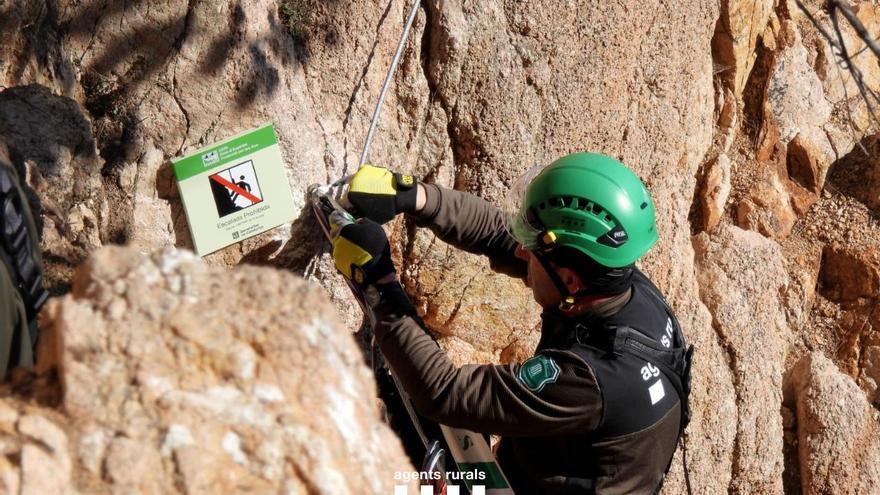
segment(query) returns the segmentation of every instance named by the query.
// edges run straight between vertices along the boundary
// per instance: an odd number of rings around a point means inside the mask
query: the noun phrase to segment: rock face
[[[796,403],[799,456],[803,494],[833,493],[875,493],[880,481],[880,414],[870,406],[863,393],[850,377],[840,372],[830,360],[817,352],[804,357],[791,371],[791,394]]]
[[[788,171],[791,178],[813,193],[818,194],[824,187],[826,169],[825,168],[827,164],[820,151],[816,150],[810,142],[803,139],[801,135],[797,135],[789,143],[787,160],[788,166]]]
[[[493,273],[481,257],[462,255],[439,241],[427,230],[417,232],[413,250],[405,257],[411,265],[408,281],[414,302],[427,325],[439,335],[441,343],[447,347],[456,346],[455,354],[461,362],[498,362],[502,355],[509,357],[520,356],[531,357],[537,344],[537,333],[527,343],[518,341],[539,324],[540,307],[534,302],[530,290],[521,281],[513,281],[507,276]],[[510,346],[524,346],[523,352],[508,350]]]
[[[731,170],[731,164],[730,160],[726,154],[721,154],[710,164],[707,172],[703,189],[705,195],[702,199],[703,227],[704,230],[712,230],[719,223],[724,212],[725,205],[729,196],[731,188],[730,178]]]
[[[792,1],[759,0],[476,2],[430,0],[422,3],[379,123],[370,161],[479,195],[498,204],[521,172],[572,151],[601,151],[624,161],[648,184],[656,205],[660,241],[639,265],[665,291],[697,353],[692,401],[694,419],[664,487],[667,493],[779,492],[783,484],[779,387],[790,333],[803,336],[830,317],[813,309],[819,256],[835,216],[840,195],[825,180],[838,159],[849,152],[871,122],[850,78]],[[44,245],[56,294],[68,290],[74,265],[102,244],[127,243],[144,252],[191,245],[186,222],[168,160],[269,120],[276,125],[297,207],[303,207],[306,186],[352,173],[410,2],[293,2],[273,0],[110,2],[61,0],[54,2],[0,2],[0,136],[42,207]],[[139,301],[124,290],[106,306],[81,291],[102,285],[103,275],[77,282],[76,297],[53,307],[53,322],[95,313],[107,341],[95,352],[57,350],[58,359],[70,364],[70,387],[95,378],[82,369],[105,362],[109,384],[100,396],[122,404],[89,425],[56,423],[67,432],[100,432],[68,437],[78,456],[71,465],[96,487],[152,483],[166,491],[174,465],[184,466],[172,487],[219,486],[225,480],[199,478],[197,442],[214,441],[204,459],[225,457],[224,474],[274,492],[283,478],[258,477],[251,468],[278,472],[270,454],[253,447],[260,425],[230,430],[226,419],[174,422],[172,411],[191,412],[189,400],[227,378],[246,405],[263,404],[231,355],[202,335],[218,321],[192,328],[186,316],[155,305],[187,298],[131,287],[161,301]],[[409,293],[456,362],[516,361],[526,358],[535,346],[537,308],[519,282],[491,274],[484,259],[450,250],[430,234],[400,219],[390,226],[395,257]],[[206,257],[208,265],[228,267],[244,262],[291,270],[323,285],[349,328],[362,319],[331,264],[308,208],[294,222]],[[185,363],[192,353],[210,357],[211,372],[173,380],[167,395],[162,380],[147,385],[126,360],[153,374]],[[155,480],[137,479],[104,457],[131,458],[128,430],[153,421],[144,452],[130,465],[159,472]],[[880,89],[880,66],[846,24],[842,33],[871,89]],[[281,368],[279,353],[232,339],[223,342],[257,354],[255,370]],[[880,211],[877,167],[854,200]],[[862,1],[853,8],[876,39],[878,7]],[[175,345],[167,357],[144,363],[145,349],[129,347],[121,336],[154,348]],[[109,390],[135,379],[141,397],[123,400]],[[335,467],[334,455],[301,455],[297,461]],[[866,351],[860,379],[869,387],[876,359]],[[301,409],[320,410],[336,398],[307,396]],[[173,329],[158,342],[128,327]],[[224,388],[204,401],[219,405],[239,396]],[[808,5],[825,27],[831,27],[819,1]],[[295,341],[284,355],[301,356],[309,341]],[[698,183],[699,169],[712,155],[720,157]],[[295,386],[281,376],[273,384],[286,395]],[[846,227],[856,232],[872,220],[865,216]],[[120,321],[128,325],[119,336],[106,329]],[[287,418],[270,400],[267,415]],[[205,301],[185,302],[208,315]],[[72,396],[69,407],[84,413],[86,408]],[[701,213],[704,225],[691,225],[691,213]],[[5,423],[14,431],[26,411]],[[730,223],[764,234],[745,233]],[[257,310],[237,301],[243,312]]]
[[[781,296],[782,289],[788,284],[779,245],[755,233],[727,226],[711,237],[704,233],[695,237],[694,246],[697,255],[701,297],[713,316],[713,326],[732,369],[737,400],[736,442],[733,457],[738,460],[730,486],[732,491],[740,493],[782,493],[781,475],[783,470],[782,445],[782,418],[778,409],[766,404],[780,404],[782,397],[782,380],[789,337]]]
[[[800,15],[794,20],[783,21],[777,38],[780,49],[775,55],[768,84],[764,106],[767,126],[778,126],[775,132],[785,144],[797,138],[797,152],[809,165],[810,186],[822,187],[829,166],[853,147],[855,141],[870,125],[870,116],[861,98],[856,82],[848,71],[835,67],[836,56],[828,43],[818,40],[816,30]],[[841,34],[854,66],[859,70],[867,91],[877,91],[880,87],[880,70],[873,56],[865,57],[867,49],[864,42],[847,22],[840,22]],[[880,31],[880,8],[866,2],[852,4],[853,10],[870,35],[875,38]],[[832,21],[822,12],[817,12],[818,21],[825,29],[833,31]]]
[[[70,271],[84,260],[89,252],[102,246],[110,216],[107,195],[101,179],[103,160],[99,157],[89,120],[81,106],[74,100],[53,94],[44,86],[32,85],[7,89],[0,93],[0,140],[6,145],[13,163],[20,168],[19,175],[24,178],[34,193],[32,211],[41,212],[43,249],[50,264],[47,280],[49,287],[65,283],[54,276],[60,272],[69,284]]]
[[[772,0],[722,0],[721,5],[721,13],[713,42],[713,50],[719,63],[724,65],[723,69],[723,75],[729,86],[737,96],[741,95],[744,89],[750,72],[756,60],[755,50],[760,42],[771,16],[775,17],[773,10],[776,2]]]
[[[66,432],[67,423],[59,414],[29,406],[13,399],[0,400],[0,434],[3,438],[2,451],[4,455],[0,461],[0,493],[19,493],[23,495],[35,495],[49,493],[64,495],[79,493],[74,487],[72,481],[72,472],[73,464],[70,452],[70,441]]]
[[[852,302],[859,299],[880,299],[880,244],[873,244],[863,248],[835,245],[827,246],[824,252],[821,276],[825,293],[833,300]]]
[[[688,264],[687,214],[696,170],[712,137],[712,61],[709,53],[683,59],[678,53],[698,53],[710,41],[717,13],[714,1],[698,0],[683,9],[662,3],[625,2],[619,5],[532,5],[495,1],[472,6],[451,2],[428,2],[418,17],[383,113],[371,156],[379,163],[499,200],[512,180],[534,163],[546,163],[566,152],[588,149],[620,157],[654,185],[664,239],[656,260],[679,259],[683,263],[654,264],[662,283],[683,287],[682,299],[695,292]],[[275,123],[289,168],[288,176],[299,207],[307,185],[351,173],[365,135],[369,118],[401,29],[407,2],[392,2],[383,10],[370,3],[316,3],[303,17],[294,37],[275,0],[204,2],[163,1],[103,6],[94,2],[57,2],[40,9],[11,9],[10,26],[36,26],[55,35],[38,40],[60,57],[75,83],[72,91],[63,91],[65,79],[47,69],[36,78],[40,58],[14,49],[38,38],[28,30],[6,33],[11,58],[27,60],[34,71],[6,73],[10,85],[34,80],[77,100],[90,116],[101,155],[102,188],[111,199],[112,215],[75,210],[76,226],[98,222],[101,243],[127,241],[145,250],[168,246],[190,247],[185,218],[168,172],[168,159],[271,119]],[[417,294],[419,284],[437,292],[434,322],[441,334],[454,335],[483,358],[496,358],[535,321],[534,306],[507,296],[526,293],[507,283],[498,291],[498,279],[471,286],[460,307],[462,287],[431,287],[432,262],[447,255],[437,242],[411,268],[426,278],[408,285]],[[334,271],[314,254],[321,249],[305,209],[297,222],[208,256],[208,262],[227,266],[239,262],[274,263],[323,281],[348,316],[357,314]],[[456,284],[487,272],[484,260],[457,253],[443,265],[456,268],[445,279]],[[503,328],[498,335],[463,330],[487,319],[476,313],[485,309],[504,315],[488,318]],[[404,251],[410,237],[400,229],[394,233]],[[646,24],[641,19],[662,16],[667,22]],[[703,317],[696,327],[708,329]]]
[[[867,204],[876,211],[880,211],[880,163],[871,170],[871,174],[869,177],[869,186],[865,195]]]
[[[4,88],[24,84],[34,83],[52,88],[55,93],[70,97],[82,96],[82,90],[78,83],[70,55],[63,50],[61,43],[64,34],[58,29],[55,5],[48,5],[37,2],[3,2],[0,6],[0,87]]]
[[[776,170],[766,168],[760,172],[757,183],[749,193],[749,196],[737,205],[737,224],[743,228],[756,231],[772,239],[783,240],[789,235],[796,221],[796,217],[791,204],[791,197]]]
[[[44,338],[39,349],[40,373],[57,366],[63,384],[66,425],[24,412],[13,414],[14,405],[1,405],[0,428],[17,431],[22,439],[46,437],[47,448],[22,447],[20,464],[4,474],[7,486],[43,483],[30,472],[30,454],[55,459],[60,477],[76,472],[75,487],[85,492],[194,493],[254,492],[384,494],[393,492],[395,471],[412,471],[395,435],[380,421],[375,403],[375,385],[349,332],[338,324],[333,309],[317,288],[289,274],[266,268],[241,268],[231,272],[210,268],[186,252],[170,251],[150,257],[127,248],[106,248],[93,255],[78,272],[71,295],[53,301],[44,314]]]
[[[715,476],[719,472],[730,473],[734,439],[727,426],[735,422],[736,410],[729,372],[712,333],[708,315],[700,305],[693,270],[688,214],[696,184],[694,177],[712,140],[713,112],[712,61],[700,47],[709,45],[717,13],[715,2],[689,1],[686,6],[657,2],[578,3],[453,2],[432,1],[427,4],[422,42],[424,76],[433,99],[422,115],[427,115],[425,152],[439,150],[434,160],[415,167],[416,171],[443,184],[470,191],[498,204],[504,198],[511,183],[533,164],[547,163],[565,153],[583,150],[600,151],[621,159],[650,184],[658,212],[660,242],[643,265],[661,287],[671,288],[669,296],[687,326],[690,338],[703,350],[695,390],[714,390],[711,398],[699,391],[693,401],[697,413],[687,445],[690,473],[684,473],[679,459],[666,486],[670,491],[685,491],[685,475],[699,491],[726,492],[730,475]],[[477,358],[498,350],[485,348],[485,342],[505,342],[511,333],[531,329],[535,316],[526,306],[499,300],[499,294],[515,294],[498,278],[467,290],[461,309],[480,308],[480,316],[468,320],[462,312],[453,320],[455,336],[474,347]],[[436,281],[481,281],[474,277],[478,264],[457,253],[448,257],[441,243],[433,243],[437,254],[419,255],[423,261],[443,259],[444,264],[413,262],[412,270],[422,275],[408,282],[409,293],[420,293],[420,284],[437,289]],[[437,313],[437,323],[446,321],[457,303],[462,285],[442,288],[445,300]],[[483,317],[494,321],[504,311],[499,338],[485,339]]]
[[[876,214],[880,214],[880,135],[875,134],[862,141],[868,153],[856,150],[845,158],[855,162],[855,167],[846,162],[842,167],[841,172],[851,172],[855,196]]]
[[[771,69],[764,101],[764,123],[766,136],[777,136],[782,143],[787,144],[796,136],[800,136],[801,140],[812,144],[823,156],[823,164],[826,169],[835,157],[833,149],[823,129],[831,116],[832,106],[826,98],[822,82],[809,62],[807,50],[803,44],[800,32],[795,21],[784,21],[779,36],[780,46]]]
[[[880,346],[874,345],[872,346],[867,346],[864,352],[864,365],[861,376],[859,378],[859,384],[866,393],[869,401],[876,404],[880,401],[880,394],[877,393],[880,388]]]
[[[174,244],[176,232],[172,212],[164,204],[166,199],[177,196],[176,186],[168,169],[163,169],[164,158],[162,153],[153,146],[148,145],[138,162],[126,164],[124,170],[119,173],[119,187],[128,192],[133,204],[131,220],[125,226],[125,236],[129,244],[147,251],[157,246],[169,246]]]
[[[845,108],[849,113],[850,123],[856,134],[864,132],[872,122],[867,108],[860,100],[858,87],[852,74],[847,71],[838,71],[834,65],[835,55],[831,46],[827,43],[819,43],[814,45],[817,51],[814,66],[817,74],[822,80],[826,96],[838,108]],[[867,90],[874,91],[880,90],[880,68],[875,57],[871,54],[865,42],[847,22],[840,22],[841,33],[852,64],[858,69]],[[850,6],[856,17],[874,40],[880,32],[880,7],[870,2],[853,2]],[[831,132],[834,146],[839,150],[844,148],[838,144],[837,139],[851,139],[853,132],[845,133],[846,127],[837,122],[833,125],[839,128],[839,132]],[[818,17],[825,28],[833,30],[833,25],[824,13]]]

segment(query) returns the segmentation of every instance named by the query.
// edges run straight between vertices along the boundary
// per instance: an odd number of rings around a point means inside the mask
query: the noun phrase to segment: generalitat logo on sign
[[[217,150],[212,151],[202,155],[202,160],[204,165],[210,165],[218,162],[220,158]]]

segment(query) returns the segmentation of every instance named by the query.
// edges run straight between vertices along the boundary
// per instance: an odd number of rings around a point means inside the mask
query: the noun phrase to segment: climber
[[[244,180],[246,176],[242,175],[240,177],[240,181],[234,183],[239,188],[247,192],[251,192],[251,187],[249,183]],[[232,200],[233,204],[240,195],[236,192],[230,191],[231,202]]]
[[[516,494],[599,493],[657,493],[689,416],[690,354],[675,316],[658,290],[633,264],[657,241],[653,203],[641,180],[621,163],[601,154],[576,153],[526,173],[511,189],[504,212],[476,196],[426,183],[374,166],[364,166],[351,178],[347,199],[361,220],[340,228],[332,249],[336,266],[344,275],[365,287],[377,317],[376,339],[387,361],[421,414],[444,424],[503,436],[496,455]],[[461,249],[489,257],[491,269],[523,280],[543,310],[541,336],[535,356],[519,364],[454,366],[428,333],[397,279],[385,233],[380,225],[400,213],[408,214],[419,226],[427,226],[441,239]]]
[[[32,366],[34,362],[34,350],[37,338],[37,328],[36,315],[49,296],[42,286],[42,268],[36,227],[17,175],[12,165],[0,158],[0,380],[15,366]]]

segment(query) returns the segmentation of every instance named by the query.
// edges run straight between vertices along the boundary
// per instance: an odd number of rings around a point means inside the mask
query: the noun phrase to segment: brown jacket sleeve
[[[382,300],[375,308],[378,321],[376,332],[377,341],[386,360],[420,413],[443,424],[470,429],[478,432],[514,436],[547,435],[591,431],[597,427],[602,417],[601,395],[593,371],[575,354],[565,351],[545,351],[540,354],[553,360],[559,369],[558,377],[538,390],[528,386],[520,374],[522,363],[507,365],[468,365],[456,368],[420,324],[405,294],[397,283],[393,288],[384,291]]]
[[[490,260],[490,266],[494,271],[519,278],[526,277],[526,264],[514,255],[517,243],[507,230],[508,220],[501,210],[481,198],[465,192],[443,188],[434,184],[425,184],[426,203],[421,212],[411,215],[419,226],[428,227],[442,240],[458,248],[472,253],[486,255]]]

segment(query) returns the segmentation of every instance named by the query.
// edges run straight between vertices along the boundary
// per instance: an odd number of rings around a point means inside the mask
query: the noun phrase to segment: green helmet
[[[526,249],[550,249],[554,246],[566,246],[576,249],[600,264],[612,268],[622,267],[633,263],[650,249],[658,239],[653,202],[645,186],[635,174],[619,161],[601,154],[589,153],[574,153],[559,159],[543,169],[533,168],[512,187],[504,208],[511,214],[511,233]]]

